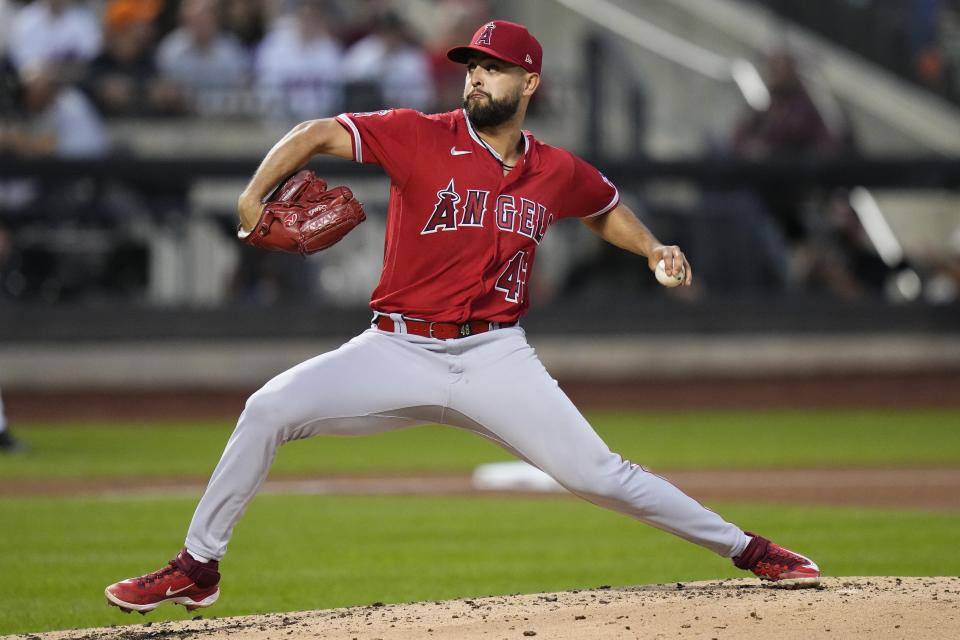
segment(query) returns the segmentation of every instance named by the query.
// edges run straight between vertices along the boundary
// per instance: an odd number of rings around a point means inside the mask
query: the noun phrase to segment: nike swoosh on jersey
[[[450,154],[453,156],[469,154],[471,154],[474,152],[471,150],[459,150],[454,147],[451,147]]]
[[[190,588],[195,585],[192,585],[192,584],[177,590],[172,590],[169,586],[166,592],[166,596],[172,596],[176,594],[186,590]]]

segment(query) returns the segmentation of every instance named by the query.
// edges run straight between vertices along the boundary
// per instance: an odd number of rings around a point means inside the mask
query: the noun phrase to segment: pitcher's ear
[[[540,74],[536,73],[528,73],[525,80],[525,84],[522,95],[533,95],[538,88],[540,83]]]

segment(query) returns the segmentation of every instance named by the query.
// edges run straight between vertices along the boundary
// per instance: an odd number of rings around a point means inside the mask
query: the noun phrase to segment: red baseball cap
[[[542,48],[540,44],[523,25],[503,20],[495,20],[485,24],[478,29],[471,40],[471,44],[450,49],[446,55],[450,60],[460,63],[466,63],[472,53],[480,52],[521,67],[532,73],[540,73],[542,62]]]

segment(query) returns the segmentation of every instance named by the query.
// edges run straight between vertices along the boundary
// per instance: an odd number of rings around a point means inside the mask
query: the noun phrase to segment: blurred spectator
[[[20,111],[20,102],[19,93],[20,87],[19,76],[16,70],[8,60],[0,52],[0,123],[4,123],[16,118]]]
[[[925,285],[924,294],[927,301],[934,304],[952,304],[960,300],[960,225],[950,235],[944,248],[925,251],[924,261],[929,271],[929,276]]]
[[[155,20],[161,7],[161,0],[110,0],[105,7],[104,19],[106,49],[90,63],[86,84],[88,92],[101,112],[109,116],[152,115],[182,112],[182,99],[178,90],[169,82],[158,77],[152,48],[155,40]]]
[[[129,242],[120,230],[124,225],[133,226],[138,220],[135,198],[126,197],[127,189],[112,180],[106,183],[84,176],[44,176],[0,181],[0,209],[5,209],[13,238],[10,262],[0,270],[7,270],[3,292],[18,299],[38,299],[53,302],[93,291],[115,290],[130,280],[129,274],[136,266]],[[9,152],[23,157],[77,159],[95,158],[108,154],[110,147],[103,121],[86,94],[59,78],[50,65],[25,69],[21,75],[18,120],[15,125],[0,131],[0,153]],[[36,234],[38,229],[44,229],[41,241]],[[107,221],[106,227],[93,230]],[[144,248],[138,255],[147,256]]]
[[[960,0],[911,0],[910,35],[914,78],[927,88],[956,101],[960,101]]]
[[[4,56],[0,54],[0,156],[14,153],[12,138],[14,132],[23,125],[22,85],[17,71]],[[21,209],[32,200],[34,192],[33,181],[24,178],[6,179],[0,177],[0,212]]]
[[[2,399],[0,396],[0,453],[9,454],[22,452],[26,450],[25,446],[11,434],[5,417]]]
[[[61,80],[56,74],[53,67],[48,65],[36,65],[21,70],[23,116],[26,120],[19,126],[8,127],[0,139],[0,148],[22,156],[49,156],[65,158],[92,157],[106,153],[108,147],[107,138],[101,118],[92,104],[82,92]]]
[[[778,158],[828,154],[838,150],[837,138],[828,129],[824,120],[800,79],[795,60],[791,54],[780,51],[772,54],[766,60],[766,81],[770,96],[770,106],[764,110],[751,109],[736,123],[731,139],[733,155],[752,160],[768,160]],[[773,216],[791,244],[803,241],[807,234],[803,218],[803,207],[806,203],[806,190],[803,186],[793,189],[778,186],[774,188],[760,188],[759,195],[765,208]]]
[[[10,30],[9,54],[15,67],[19,70],[39,65],[58,63],[61,67],[61,75],[76,76],[80,69],[65,69],[64,67],[81,67],[95,56],[101,48],[101,27],[96,15],[86,3],[72,0],[35,0],[17,11],[12,20]]]
[[[750,110],[736,124],[732,138],[732,147],[735,154],[742,157],[758,159],[780,156],[793,156],[806,153],[830,152],[835,148],[835,141],[813,101],[800,80],[795,59],[791,54],[782,51],[771,54],[766,61],[766,81],[770,95],[770,106],[765,110]]]
[[[180,24],[180,10],[182,0],[162,0],[162,5],[159,13],[155,21],[158,37],[163,37],[177,28]]]
[[[911,46],[913,58],[914,73],[917,79],[928,88],[940,93],[946,92],[946,78],[943,52],[940,47],[938,28],[941,6],[941,0],[911,0]]]
[[[321,117],[336,113],[342,102],[342,50],[339,43],[329,32],[325,13],[317,0],[300,0],[295,4],[294,12],[281,17],[272,28],[259,49],[255,65],[257,89],[269,117],[281,119],[304,119]]]
[[[10,275],[14,265],[13,254],[13,238],[9,229],[5,226],[3,218],[0,216],[0,300],[3,300],[8,294],[17,292],[17,283],[15,279],[11,282]],[[0,409],[0,426],[3,421],[2,409]],[[2,405],[2,400],[0,400],[0,405]]]
[[[381,16],[374,31],[351,46],[344,55],[343,68],[347,81],[353,83],[359,82],[372,83],[379,89],[382,97],[379,104],[351,104],[347,107],[352,110],[374,109],[384,107],[406,107],[424,111],[434,106],[435,94],[429,58],[410,33],[406,25],[397,13],[389,12]]]
[[[828,286],[832,282],[821,277],[828,263],[843,269],[836,292],[849,297],[872,286],[866,283],[858,284],[856,278],[873,268],[865,253],[863,261],[847,251],[865,249],[850,225],[860,226],[854,214],[830,218],[834,200],[804,185],[759,184],[754,191],[708,192],[704,206],[709,218],[691,230],[692,243],[701,259],[713,261],[701,268],[705,285],[722,288],[761,288],[782,289],[792,286]],[[764,77],[771,101],[766,109],[749,109],[737,120],[729,138],[729,152],[734,156],[753,161],[772,161],[833,154],[839,152],[850,138],[845,119],[838,112],[830,119],[832,129],[803,84],[797,68],[797,62],[788,52],[778,51],[767,56]],[[711,247],[742,247],[745,240],[744,254],[734,249],[735,259],[711,253]]]
[[[217,0],[183,0],[179,13],[180,26],[163,38],[158,47],[156,61],[162,77],[174,82],[194,100],[194,105],[200,113],[224,113],[234,108],[238,89],[242,88],[247,80],[249,67],[247,56],[237,37],[222,31]]]
[[[269,20],[267,8],[262,0],[224,0],[224,27],[226,31],[236,37],[251,57],[265,36]]]
[[[16,7],[12,0],[0,0],[0,58],[4,57],[9,47],[9,41],[12,22]]]
[[[947,95],[956,102],[960,104],[960,0],[945,0],[943,7],[940,22],[940,40],[944,60],[946,79]]]
[[[18,91],[17,118],[4,119],[0,126],[0,154],[8,153],[23,157],[44,157],[79,158],[100,156],[108,151],[108,141],[102,120],[89,100],[80,90],[61,81],[50,66],[41,65],[24,69],[20,75]],[[22,209],[34,203],[40,195],[35,181],[28,179],[0,181],[0,209],[13,210]]]
[[[852,300],[868,297],[879,297],[883,295],[891,270],[879,255],[862,226],[856,213],[851,206],[848,195],[845,191],[839,190],[830,197],[824,205],[822,224],[813,233],[813,238],[801,251],[794,267],[802,272],[799,277],[812,289],[826,291],[845,299]]]
[[[342,8],[346,9],[346,13],[343,17],[344,27],[342,33],[338,33],[338,38],[344,46],[348,48],[360,40],[374,33],[383,15],[394,10],[395,0],[355,0],[346,5],[338,5]]]

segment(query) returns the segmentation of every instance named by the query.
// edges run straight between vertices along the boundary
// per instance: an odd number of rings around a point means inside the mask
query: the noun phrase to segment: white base
[[[485,491],[524,491],[547,492],[565,492],[564,488],[549,475],[527,463],[522,461],[511,461],[507,462],[490,463],[477,466],[473,473],[472,482],[474,489]]]

